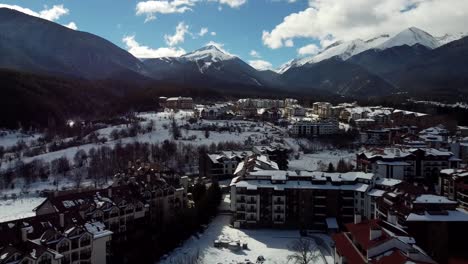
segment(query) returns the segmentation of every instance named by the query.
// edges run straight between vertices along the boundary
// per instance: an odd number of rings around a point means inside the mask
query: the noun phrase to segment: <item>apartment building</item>
[[[452,200],[457,201],[460,207],[468,211],[468,169],[445,169],[440,172],[439,183],[439,194],[444,196]]]
[[[332,108],[331,110],[332,104],[328,102],[314,102],[312,106],[313,114],[317,115],[321,118],[330,118],[332,115]]]
[[[427,188],[420,186],[407,183],[402,183],[392,191],[385,192],[380,198],[377,198],[376,209],[376,218],[384,220],[408,231],[418,242],[424,250],[430,254],[437,262],[448,263],[448,256],[468,256],[460,243],[468,234],[466,227],[468,223],[468,212],[462,208],[459,207],[457,202],[446,197],[428,193]]]
[[[193,109],[193,99],[190,97],[182,97],[178,96],[180,97],[171,97],[166,99],[164,104],[165,106],[165,108],[174,109]]]
[[[107,255],[109,248],[112,235],[112,232],[105,228],[104,224],[99,222],[86,222],[81,215],[74,213],[55,213],[51,214],[43,215],[8,222],[0,224],[0,263],[5,264],[22,263],[53,264],[51,263],[64,264],[79,263],[88,264],[105,264],[107,261]]]
[[[368,221],[345,224],[346,231],[333,235],[333,239],[335,243],[334,259],[336,264],[363,264],[368,263],[391,264],[418,263],[436,263],[432,258],[416,245],[416,240],[403,230],[387,222],[379,220],[372,220]]]
[[[206,177],[218,179],[227,178],[232,178],[237,167],[239,163],[247,157],[251,157],[254,153],[251,151],[223,151],[218,153],[208,153],[204,155],[199,158],[199,174]]]
[[[300,137],[311,137],[315,136],[328,135],[337,134],[339,131],[339,123],[333,119],[328,120],[314,121],[299,121],[293,124],[290,131],[293,136]]]
[[[288,155],[290,151],[289,147],[285,146],[284,144],[278,143],[272,143],[268,145],[258,146],[253,146],[253,152],[259,155],[266,155],[270,160],[275,162],[277,163],[280,170],[287,170],[288,166]]]
[[[331,173],[298,171],[260,170],[247,173],[233,179],[231,183],[231,209],[234,213],[234,225],[238,227],[292,227],[306,229],[319,229],[323,230],[327,228],[327,218],[335,218],[340,223],[353,222],[355,215],[364,211],[365,193],[371,188],[374,178],[374,174],[358,172],[341,173]]]
[[[439,173],[442,169],[453,168],[458,168],[460,161],[451,152],[429,148],[405,148],[376,148],[370,149],[357,155],[357,169],[368,172],[377,173],[381,176],[390,178],[403,179],[410,181],[426,181],[435,184],[438,182]]]

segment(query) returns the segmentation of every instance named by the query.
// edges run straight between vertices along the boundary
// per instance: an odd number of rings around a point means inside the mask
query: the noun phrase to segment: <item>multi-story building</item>
[[[253,151],[224,151],[218,153],[208,154],[204,155],[199,158],[199,174],[206,177],[218,179],[227,178],[232,178],[237,167],[239,163],[243,161],[247,157],[253,156]]]
[[[108,189],[101,189],[89,191],[77,192],[56,192],[52,194],[41,204],[34,210],[38,216],[56,213],[62,214],[67,213],[79,213],[86,221],[102,221],[108,229],[117,234],[126,232],[134,227],[135,221],[142,221],[146,214],[146,209],[144,203],[129,195],[129,189],[109,187]]]
[[[288,155],[290,151],[290,149],[283,144],[277,143],[271,143],[270,145],[258,146],[254,146],[253,148],[253,152],[259,155],[266,155],[270,160],[275,162],[277,163],[280,170],[287,170],[288,166]]]
[[[291,105],[293,106],[289,106],[284,109],[285,111],[285,116],[289,117],[293,117],[297,116],[301,117],[305,116],[307,111],[306,108],[303,107],[299,105]]]
[[[363,264],[367,263],[390,264],[421,263],[437,263],[416,245],[416,240],[403,230],[387,222],[379,220],[371,220],[362,222],[350,223],[345,225],[347,231],[333,235],[335,246],[334,259],[336,264]]]
[[[374,148],[357,155],[357,169],[359,170],[377,173],[381,172],[385,174],[379,176],[385,177],[409,180],[410,181],[425,181],[436,184],[438,180],[440,170],[450,168],[458,168],[460,160],[454,157],[453,153],[445,151],[429,148],[384,148],[380,149]]]
[[[339,131],[339,123],[333,119],[328,120],[314,121],[300,121],[293,124],[291,130],[291,135],[299,137],[310,137],[315,136],[328,135],[337,134]]]
[[[193,109],[193,99],[190,97],[182,97],[178,96],[180,97],[173,97],[167,98],[165,103],[165,107],[171,109]]]
[[[0,263],[5,264],[22,263],[53,264],[51,263],[64,264],[78,263],[101,264],[105,264],[107,261],[112,232],[105,228],[104,224],[99,222],[85,222],[81,215],[73,213],[50,214],[21,219],[0,224]]]
[[[373,130],[365,130],[360,132],[360,139],[361,143],[368,145],[388,145],[392,143],[391,141],[392,139],[391,134],[392,134],[390,129],[375,129]]]
[[[459,244],[468,234],[466,227],[468,223],[468,212],[458,207],[457,202],[438,195],[428,194],[426,188],[409,184],[400,184],[395,190],[387,192],[381,197],[377,199],[376,208],[376,218],[382,219],[408,231],[418,242],[423,249],[427,252],[436,260],[443,263],[448,263],[449,256],[468,256],[466,250]]]
[[[327,218],[336,218],[339,223],[353,222],[355,214],[363,213],[365,205],[365,194],[371,186],[374,179],[374,174],[358,172],[340,173],[331,173],[298,171],[261,170],[246,173],[233,179],[231,186],[231,209],[234,213],[234,226],[253,227],[257,226],[268,227],[276,226],[285,227],[298,227],[304,229],[327,229]]]
[[[330,118],[332,115],[332,109],[331,111],[332,104],[328,102],[315,102],[312,107],[313,111],[313,114],[315,114],[319,116],[321,118]]]
[[[439,194],[447,197],[452,200],[457,201],[460,207],[468,211],[468,169],[446,169],[441,171],[439,179]]]
[[[135,166],[131,164],[127,171],[115,174],[113,185],[107,188],[82,191],[78,190],[50,193],[48,198],[34,210],[38,216],[53,213],[60,213],[75,212],[81,215],[87,221],[96,221],[103,222],[107,228],[116,234],[123,234],[142,224],[158,224],[169,220],[181,209],[187,206],[187,199],[188,177],[179,177],[165,173],[158,169],[153,169],[148,163]]]
[[[415,112],[396,109],[392,112],[391,118],[395,124],[400,125],[415,125],[420,124],[428,120],[429,120],[430,116],[428,114]]]
[[[201,118],[209,120],[214,120],[219,119],[225,117],[230,109],[229,105],[225,104],[216,104],[214,105],[206,106],[202,108],[199,110]]]
[[[277,108],[259,108],[257,112],[261,120],[267,121],[274,122],[281,118],[282,116],[281,110]]]

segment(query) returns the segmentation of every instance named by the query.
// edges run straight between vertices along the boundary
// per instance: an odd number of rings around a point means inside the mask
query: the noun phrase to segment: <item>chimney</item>
[[[65,226],[64,214],[62,213],[59,214],[60,227],[64,228]]]
[[[382,231],[380,227],[371,227],[370,230],[370,239],[371,241],[379,238],[382,236]]]
[[[354,217],[354,224],[358,224],[361,223],[362,219],[360,214],[355,214]]]
[[[112,198],[112,189],[110,186],[108,189],[108,197],[111,198]]]

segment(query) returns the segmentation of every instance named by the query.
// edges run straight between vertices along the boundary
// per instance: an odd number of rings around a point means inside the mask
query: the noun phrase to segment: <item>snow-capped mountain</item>
[[[406,45],[411,46],[418,44],[425,46],[432,49],[439,47],[440,45],[437,39],[428,33],[422,30],[415,27],[411,27],[406,29],[383,43],[376,48],[382,50],[387,49],[393,47]]]
[[[468,33],[464,32],[457,32],[459,33],[450,34],[446,34],[442,36],[436,38],[439,44],[439,46],[441,46],[454,41],[465,37],[468,36]]]
[[[153,78],[164,80],[173,80],[179,82],[212,82],[219,83],[223,82],[228,83],[236,83],[255,86],[264,86],[268,81],[264,74],[258,71],[237,57],[213,45],[209,45],[178,57],[169,58],[145,59],[143,62]]]
[[[309,63],[316,63],[333,57],[337,57],[343,60],[346,60],[358,54],[371,49],[385,50],[394,47],[406,45],[413,46],[417,44],[425,46],[430,49],[434,49],[438,47],[468,35],[466,33],[448,34],[441,37],[435,37],[424,31],[415,27],[410,27],[391,37],[389,34],[383,34],[365,41],[359,39],[348,41],[337,41],[324,49],[316,55],[296,59],[289,61],[278,68],[277,72],[281,74],[292,68],[299,67]]]
[[[375,47],[383,43],[390,38],[389,35],[384,34],[365,41],[360,39],[349,41],[338,41],[328,46],[318,54],[312,56],[301,58],[296,59],[288,62],[280,67],[277,72],[282,74],[291,68],[298,67],[302,66],[309,63],[317,63],[324,60],[334,57],[338,57],[343,60],[347,60],[351,57],[364,51]]]
[[[210,62],[215,62],[229,60],[236,58],[236,56],[230,54],[225,51],[223,51],[219,48],[214,45],[208,45],[206,46],[201,48],[194,51],[181,56],[181,58],[193,61],[198,61],[200,60]]]

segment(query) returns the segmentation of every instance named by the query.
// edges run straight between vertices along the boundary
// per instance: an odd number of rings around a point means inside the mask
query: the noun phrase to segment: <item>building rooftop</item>
[[[450,200],[444,196],[441,196],[429,194],[425,194],[418,196],[414,201],[414,203],[425,204],[456,204],[456,202],[451,200]]]

